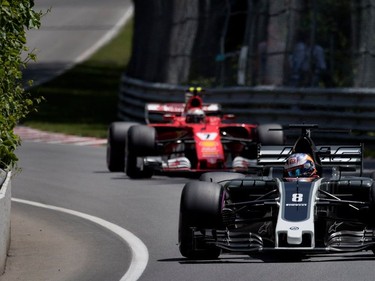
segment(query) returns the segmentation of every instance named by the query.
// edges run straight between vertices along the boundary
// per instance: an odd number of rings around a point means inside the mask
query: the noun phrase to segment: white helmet
[[[199,108],[191,108],[193,109],[189,109],[186,114],[186,123],[199,123],[204,122],[205,118],[205,114],[203,110]]]
[[[285,164],[285,168],[284,169],[286,178],[287,177],[312,177],[317,175],[317,172],[314,161],[310,155],[303,153],[297,153],[289,156]]]

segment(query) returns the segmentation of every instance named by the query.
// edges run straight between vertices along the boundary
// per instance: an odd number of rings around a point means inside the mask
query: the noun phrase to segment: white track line
[[[118,34],[120,30],[129,20],[133,14],[134,10],[133,6],[131,5],[127,10],[125,13],[115,25],[114,28],[113,28],[102,37],[90,48],[84,52],[78,57],[75,59],[74,64],[80,63],[81,62],[85,60],[89,57],[113,38]]]
[[[128,22],[133,15],[134,11],[133,5],[131,5],[125,12],[123,16],[116,23],[113,28],[106,33],[95,43],[88,49],[82,53],[71,62],[66,65],[56,73],[56,75],[52,77],[42,79],[42,78],[37,81],[34,81],[32,88],[48,82],[53,79],[61,75],[75,66],[75,65],[84,61],[87,59],[112,39],[119,33],[121,28]],[[28,88],[26,85],[26,89]]]
[[[134,281],[138,280],[144,271],[148,263],[149,255],[147,248],[141,240],[133,234],[125,229],[119,226],[107,221],[100,218],[76,211],[59,207],[54,206],[26,200],[16,198],[12,198],[12,201],[20,203],[53,210],[65,213],[79,217],[90,221],[100,225],[106,228],[110,231],[116,234],[126,242],[130,246],[132,253],[132,259],[129,268],[125,274],[121,277],[120,281]]]

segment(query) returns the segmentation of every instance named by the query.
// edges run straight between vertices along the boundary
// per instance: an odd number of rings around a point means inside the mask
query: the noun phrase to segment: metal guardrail
[[[232,87],[212,89],[206,89],[206,95],[203,100],[208,103],[220,103],[224,113],[236,114],[238,122],[244,122],[260,124],[265,123],[278,123],[284,125],[295,123],[316,123],[322,128],[351,129],[358,133],[344,136],[340,134],[338,138],[342,138],[375,144],[375,134],[370,134],[375,131],[375,89],[359,88],[299,88],[264,86],[255,87]],[[183,102],[186,86],[147,82],[128,77],[124,75],[121,80],[119,99],[119,119],[144,122],[144,108],[146,103],[155,102],[159,103],[168,102]]]

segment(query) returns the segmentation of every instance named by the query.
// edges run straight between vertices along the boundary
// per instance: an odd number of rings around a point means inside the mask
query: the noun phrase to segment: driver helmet
[[[311,156],[307,154],[303,153],[296,153],[289,156],[286,161],[284,169],[286,178],[287,177],[306,177],[312,177],[317,176],[317,172],[315,164]]]
[[[199,123],[204,122],[205,118],[205,114],[203,110],[198,108],[192,108],[194,109],[189,109],[186,114],[186,123]]]

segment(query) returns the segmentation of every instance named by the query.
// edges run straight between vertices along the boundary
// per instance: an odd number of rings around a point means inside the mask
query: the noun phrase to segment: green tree
[[[0,99],[0,168],[9,170],[15,167],[18,160],[14,152],[17,147],[20,143],[19,137],[14,134],[13,130],[20,120],[24,118],[29,112],[35,109],[35,104],[40,101],[31,97],[30,93],[26,92],[23,87],[22,78],[22,68],[24,68],[29,60],[35,60],[35,54],[29,53],[26,59],[22,59],[21,54],[28,51],[26,44],[26,29],[39,28],[40,22],[41,12],[34,11],[34,0],[0,0]]]

